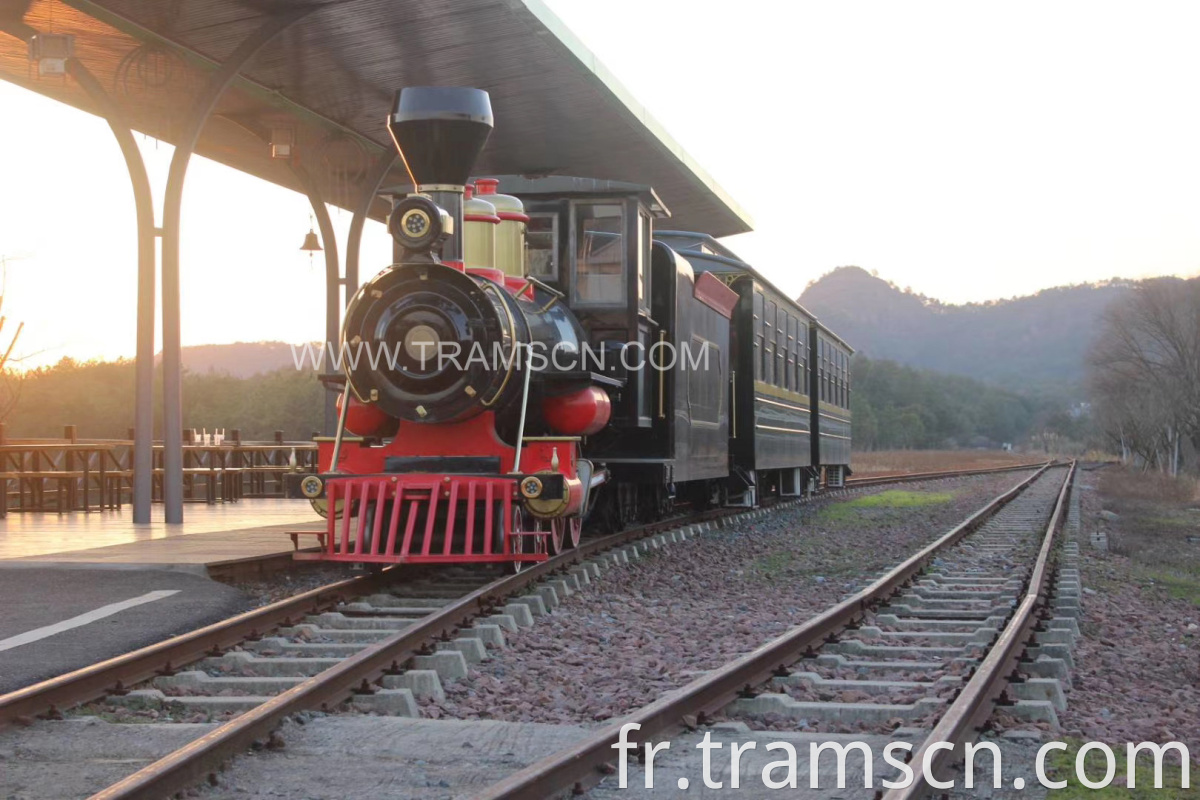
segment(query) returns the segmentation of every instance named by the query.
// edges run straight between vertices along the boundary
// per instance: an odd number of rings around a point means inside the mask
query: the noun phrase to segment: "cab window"
[[[573,303],[582,306],[624,306],[626,297],[625,276],[624,211],[622,205],[614,203],[580,203],[573,206],[574,244],[575,251]]]
[[[526,274],[544,281],[557,282],[559,276],[558,269],[558,213],[535,213],[530,215],[530,220],[527,226],[526,239]]]

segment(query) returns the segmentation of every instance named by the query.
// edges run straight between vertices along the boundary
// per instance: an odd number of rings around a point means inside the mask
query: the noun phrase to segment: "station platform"
[[[162,506],[153,507],[154,520],[148,524],[134,525],[130,507],[115,511],[11,514],[0,522],[0,569],[75,565],[95,569],[146,568],[171,569],[218,577],[217,573],[234,569],[236,565],[271,559],[291,559],[292,545],[288,530],[323,530],[323,523],[306,500],[253,499],[231,504],[185,506],[185,523],[168,526],[162,519]]]
[[[290,531],[325,527],[306,500],[251,499],[232,504],[186,506],[183,525],[165,525],[161,507],[154,507],[154,522],[135,526],[130,507],[119,511],[11,514],[0,522],[0,603],[8,610],[0,621],[0,693],[90,664],[239,613],[251,605],[251,599],[238,589],[218,580],[250,579],[293,565]]]

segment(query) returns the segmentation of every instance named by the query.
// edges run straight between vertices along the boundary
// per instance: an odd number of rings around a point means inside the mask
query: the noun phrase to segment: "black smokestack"
[[[388,127],[414,178],[420,185],[441,184],[462,186],[466,183],[476,160],[494,127],[489,95],[483,90],[461,87],[408,87],[397,93]]]
[[[446,260],[462,261],[462,192],[477,158],[494,127],[489,95],[483,90],[464,87],[408,87],[397,92],[387,126],[418,189],[428,194],[454,218],[454,235],[443,244],[442,257]]]

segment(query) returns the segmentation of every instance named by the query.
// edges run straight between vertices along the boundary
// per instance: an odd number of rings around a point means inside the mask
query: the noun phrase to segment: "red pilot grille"
[[[439,475],[399,475],[328,479],[325,487],[329,512],[322,560],[386,563],[438,563],[544,561],[547,557],[543,543],[536,540],[547,534],[513,530],[513,499],[516,487],[514,479]]]

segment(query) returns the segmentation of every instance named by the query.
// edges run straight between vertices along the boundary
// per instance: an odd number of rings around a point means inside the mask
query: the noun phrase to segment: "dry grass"
[[[1099,485],[1105,499],[1161,502],[1184,504],[1200,500],[1200,480],[1190,476],[1171,477],[1155,471],[1143,473],[1135,469],[1110,467],[1101,471]]]
[[[1097,523],[1108,532],[1108,550],[1128,557],[1149,570],[1145,576],[1165,587],[1174,595],[1200,600],[1200,481],[1190,477],[1175,479],[1156,473],[1142,474],[1135,470],[1110,467],[1099,473],[1098,483],[1104,510],[1116,513],[1117,518]]]
[[[854,452],[852,459],[852,468],[855,476],[860,477],[875,475],[918,473],[960,469],[985,469],[1040,462],[1049,458],[1040,453],[1020,453],[995,450],[964,450],[946,451],[924,450],[919,451],[901,450],[888,451]]]

